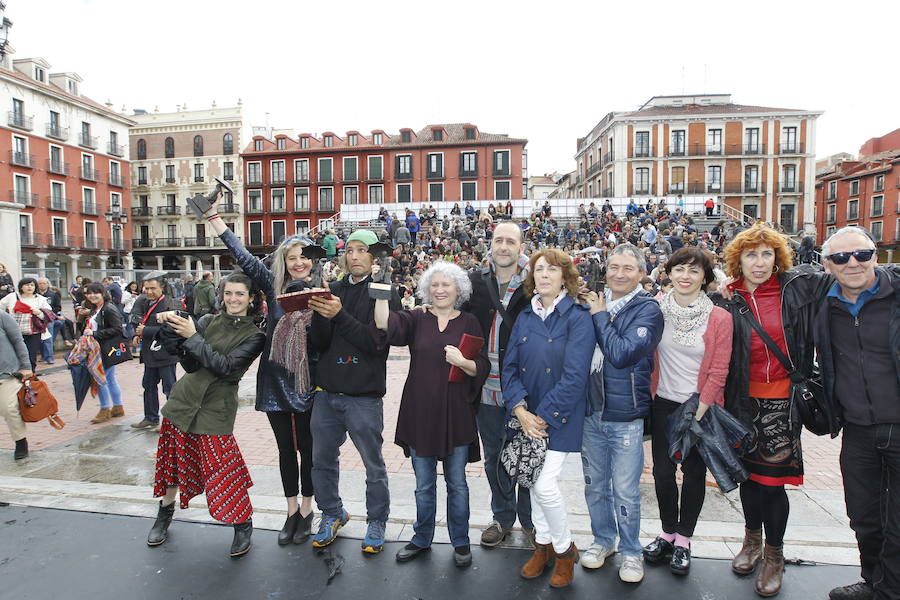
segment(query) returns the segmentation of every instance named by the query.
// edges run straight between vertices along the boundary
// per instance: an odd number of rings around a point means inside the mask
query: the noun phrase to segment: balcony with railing
[[[295,172],[294,174],[292,183],[296,185],[304,185],[310,183],[310,179],[308,173],[303,173]]]
[[[33,117],[14,111],[8,111],[8,126],[29,131],[33,130]]]
[[[176,178],[173,176],[169,177],[168,175],[166,178],[165,176],[164,182],[167,184],[175,184],[176,182]]]
[[[282,186],[286,185],[286,178],[284,174],[275,174],[270,177],[269,185],[274,186]]]
[[[178,237],[167,237],[163,238],[155,238],[155,248],[175,248],[182,247],[182,238]]]
[[[133,249],[148,249],[153,247],[153,240],[150,238],[133,238],[132,243]]]
[[[466,169],[463,164],[460,164],[459,171],[459,178],[478,178],[478,171],[477,167],[472,169]],[[372,179],[370,176],[370,180]]]
[[[248,177],[245,183],[246,186],[255,187],[259,187],[263,186],[263,181],[260,175],[251,173]]]
[[[412,171],[404,171],[396,170],[395,173],[395,179],[398,180],[408,181],[413,179]]]
[[[259,204],[250,204],[246,210],[246,214],[251,215],[258,215],[263,213],[263,209],[261,203]]]
[[[193,179],[193,183],[203,183],[205,180],[205,176],[203,175],[194,175]]]
[[[11,190],[9,192],[10,202],[22,204],[28,207],[36,207],[38,200],[38,194],[34,193]]]
[[[203,237],[194,236],[190,237],[184,237],[184,247],[206,247],[211,245],[209,237]]]
[[[650,146],[638,145],[634,146],[633,153],[633,158],[650,158],[654,156],[654,149]]]
[[[239,214],[239,205],[235,203],[226,203],[224,204],[220,204],[218,208],[218,214]]]
[[[96,182],[100,181],[101,177],[100,171],[92,168],[87,168],[82,165],[80,172],[80,178],[86,180]]]
[[[778,190],[782,193],[802,193],[804,189],[804,183],[801,181],[780,181],[779,183]]]
[[[169,206],[163,206],[157,207],[157,216],[172,217],[181,215],[181,207],[179,206],[167,205]]]
[[[799,142],[793,141],[795,142],[782,142],[778,144],[777,149],[777,153],[782,154],[805,154],[806,150],[805,147],[805,143]]]
[[[47,171],[54,174],[68,176],[70,172],[70,164],[65,162],[50,159],[46,159],[46,165]]]
[[[833,202],[837,200],[837,196],[836,191],[827,191],[825,200],[828,202]],[[898,187],[900,187],[900,183],[898,183]]]
[[[16,166],[28,168],[34,168],[34,155],[32,154],[22,152],[10,151],[9,154],[11,164]]]
[[[92,149],[97,149],[99,145],[99,138],[82,132],[79,137],[79,144],[80,146]]]
[[[320,183],[332,183],[334,182],[334,178],[332,174],[321,174],[321,172],[318,176],[317,181]]]
[[[108,179],[109,185],[117,187],[123,187],[123,177],[121,173],[109,173]]]
[[[81,214],[94,216],[98,215],[98,207],[96,202],[92,201],[84,201],[83,199],[81,206]]]
[[[151,207],[147,206],[132,206],[131,209],[131,216],[139,218],[144,217],[153,217],[153,211]]]
[[[325,201],[320,200],[318,204],[318,212],[323,212],[334,213],[334,203],[333,199]]]
[[[279,205],[276,204],[272,206],[271,210],[271,214],[287,214],[287,208],[286,203],[283,203]]]
[[[123,157],[125,154],[125,146],[111,142],[108,142],[108,154],[119,157]]]
[[[28,231],[20,231],[20,245],[23,247],[35,247],[39,246],[39,239],[38,234]]]
[[[93,237],[84,237],[80,239],[79,247],[84,250],[98,250],[105,249],[106,244],[106,240],[101,238]]]
[[[630,191],[629,195],[634,196],[639,196],[650,195],[654,194],[654,185],[647,183],[649,184],[634,184],[630,187]]]
[[[60,235],[53,233],[55,234],[48,234],[47,246],[55,248],[71,248],[75,247],[76,240],[73,236],[65,235]]]
[[[683,143],[681,144],[676,144],[670,145],[668,149],[667,156],[672,157],[682,157],[687,156],[687,145]]]
[[[669,194],[682,194],[686,192],[686,187],[684,182],[680,182],[676,183],[669,183],[667,188]]]
[[[49,210],[63,212],[71,212],[72,203],[70,199],[58,196],[51,195],[46,198]]]
[[[63,141],[67,140],[69,136],[69,129],[48,123],[46,126],[46,135],[51,138]]]
[[[610,151],[602,156],[601,161],[601,166],[605,166],[611,162],[615,160],[615,155],[614,151]]]
[[[707,182],[705,192],[708,193],[718,194],[723,193],[724,185],[720,182]]]
[[[596,174],[600,171],[602,165],[599,163],[595,163],[591,165],[590,164],[585,177],[590,178]]]
[[[511,176],[511,171],[508,165],[497,169],[496,164],[492,171],[492,175],[495,177],[507,177]]]

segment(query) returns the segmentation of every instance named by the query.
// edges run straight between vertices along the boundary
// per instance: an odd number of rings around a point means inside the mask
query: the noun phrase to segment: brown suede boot
[[[756,593],[761,596],[766,597],[777,595],[781,589],[785,564],[783,552],[783,546],[771,546],[766,544],[764,548],[763,559],[763,563],[757,576],[755,587]]]
[[[762,557],[762,530],[752,530],[745,528],[745,535],[742,548],[732,561],[732,568],[734,572],[740,575],[747,575],[753,572]]]
[[[551,544],[542,544],[535,542],[535,550],[532,556],[529,560],[522,568],[520,572],[521,576],[526,579],[534,579],[541,575],[552,558],[554,553]]]
[[[121,417],[125,415],[124,408],[122,405],[114,405],[111,410],[111,418]]]
[[[99,410],[98,414],[90,421],[92,424],[96,424],[104,422],[111,418],[111,412],[109,408],[105,408]]]
[[[574,572],[574,566],[578,559],[578,551],[573,541],[567,550],[561,554],[555,554],[556,560],[555,568],[550,580],[550,586],[554,588],[566,587],[571,584]]]

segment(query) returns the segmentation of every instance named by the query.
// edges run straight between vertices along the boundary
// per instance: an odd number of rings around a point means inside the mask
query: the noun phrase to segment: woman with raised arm
[[[205,215],[211,227],[224,243],[244,272],[258,285],[265,295],[267,307],[266,343],[262,353],[256,379],[256,410],[266,413],[278,446],[281,481],[287,504],[287,518],[278,536],[279,545],[304,543],[310,536],[313,515],[312,450],[312,434],[310,429],[312,380],[314,357],[307,347],[306,336],[312,313],[308,310],[285,314],[277,300],[277,296],[286,292],[288,285],[295,281],[312,285],[314,261],[306,254],[313,241],[304,236],[292,236],[284,240],[272,254],[270,266],[248,252],[241,242],[219,217],[216,203]],[[301,348],[300,352],[290,354],[297,360],[287,366],[272,359],[289,355],[284,351],[289,347]]]
[[[165,542],[175,508],[175,499],[180,490],[180,507],[185,510],[193,497],[205,492],[210,514],[213,518],[234,525],[234,536],[230,552],[232,559],[246,554],[250,550],[252,530],[252,507],[247,490],[253,485],[250,475],[233,434],[238,404],[237,389],[240,379],[263,349],[266,338],[255,322],[262,305],[262,293],[244,273],[235,273],[224,279],[220,299],[224,311],[217,315],[206,315],[197,322],[173,312],[160,313],[156,318],[164,324],[158,340],[173,354],[177,354],[186,373],[173,387],[171,394],[162,411],[163,418],[158,445],[153,497],[161,497],[157,518],[148,536],[147,545],[158,546]]]

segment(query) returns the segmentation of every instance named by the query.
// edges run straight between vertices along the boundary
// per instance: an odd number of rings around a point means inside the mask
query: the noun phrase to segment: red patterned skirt
[[[164,417],[161,425],[156,462],[156,470],[153,496],[164,497],[168,488],[178,487],[180,491],[180,505],[182,509],[188,508],[190,499],[205,492],[211,517],[229,524],[243,523],[252,516],[252,507],[247,490],[254,485],[237,443],[233,435],[207,435],[183,432]]]

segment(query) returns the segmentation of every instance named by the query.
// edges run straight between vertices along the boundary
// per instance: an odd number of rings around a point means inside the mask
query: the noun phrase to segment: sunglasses
[[[855,258],[858,262],[862,263],[870,261],[875,253],[875,249],[864,249],[851,252],[840,252],[831,254],[825,257],[836,265],[843,265],[848,263],[851,257]]]

